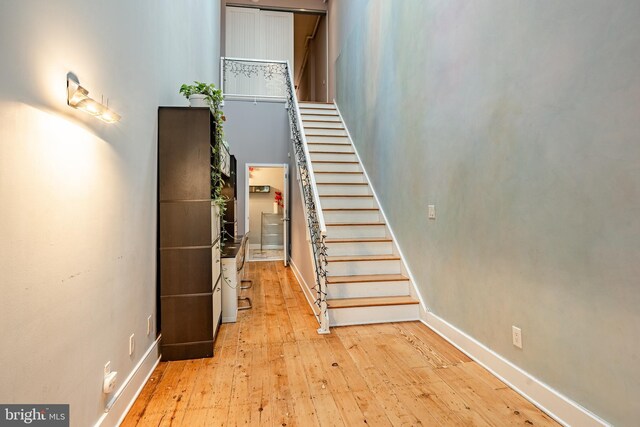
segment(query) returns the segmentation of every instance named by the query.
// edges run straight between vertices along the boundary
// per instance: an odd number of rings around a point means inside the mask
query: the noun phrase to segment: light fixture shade
[[[118,122],[122,117],[103,104],[87,96],[89,92],[76,81],[68,77],[67,78],[67,104],[73,108],[81,110],[107,123],[113,123]]]

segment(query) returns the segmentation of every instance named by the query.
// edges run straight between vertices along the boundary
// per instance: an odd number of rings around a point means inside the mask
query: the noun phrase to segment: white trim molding
[[[468,356],[525,398],[561,424],[567,426],[594,427],[611,426],[607,422],[569,398],[560,393],[495,352],[464,332],[433,313],[427,311],[426,318],[420,321]]]
[[[299,270],[291,258],[289,260],[289,264],[306,298],[306,299],[310,306],[313,312],[317,316],[319,313],[319,307],[315,303],[315,299],[312,293],[311,289],[306,282],[303,277]]]
[[[119,426],[123,421],[160,361],[159,348],[160,336],[153,342],[144,355],[114,395],[108,402],[104,413],[95,425],[95,427],[102,427]]]

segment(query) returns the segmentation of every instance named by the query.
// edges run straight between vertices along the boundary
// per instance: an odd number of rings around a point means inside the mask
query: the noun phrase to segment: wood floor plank
[[[420,322],[406,322],[332,328],[330,336],[317,334],[318,322],[290,268],[284,267],[281,262],[252,262],[247,265],[248,276],[253,280],[253,287],[242,292],[252,298],[253,308],[239,313],[238,322],[221,325],[214,347],[214,358],[160,363],[123,422],[123,426],[221,427],[242,425],[291,427],[368,425],[373,426],[499,426],[518,425],[557,426],[553,420]]]

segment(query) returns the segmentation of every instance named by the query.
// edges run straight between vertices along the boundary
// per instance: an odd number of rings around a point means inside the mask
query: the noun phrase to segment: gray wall
[[[0,118],[0,403],[70,403],[72,426],[92,426],[104,411],[106,401],[101,390],[104,364],[110,360],[112,369],[119,372],[118,388],[154,341],[155,333],[147,337],[147,316],[155,314],[156,176],[157,105],[187,105],[177,92],[181,83],[196,80],[218,81],[218,1],[199,0],[178,3],[171,0],[115,0],[106,2],[21,0],[0,2]],[[66,73],[74,72],[93,97],[108,97],[111,108],[123,116],[121,122],[110,126],[66,105]],[[128,336],[135,332],[136,350],[131,358],[128,354]]]
[[[280,102],[243,101],[226,99],[224,109],[226,120],[224,127],[225,139],[229,142],[231,153],[237,157],[238,173],[238,226],[240,235],[245,233],[245,213],[246,163],[289,163],[289,200],[290,228],[290,249],[291,261],[295,264],[307,283],[313,286],[313,273],[307,238],[306,219],[303,212],[300,188],[297,177],[289,124],[284,104]]]
[[[290,131],[285,104],[281,102],[260,102],[232,100],[225,100],[224,111],[226,119],[224,130],[225,138],[229,144],[231,154],[235,155],[237,160],[238,210],[237,217],[239,234],[245,234],[246,163],[282,164],[289,163],[290,137]]]
[[[405,0],[401,2],[366,0],[331,1],[332,57],[336,57],[337,100],[421,292],[431,310],[541,380],[612,423],[635,426],[640,415],[640,348],[637,341],[640,334],[640,151],[640,4],[636,1],[465,1]],[[522,328],[524,347],[521,351],[511,345],[511,324]],[[436,204],[438,220],[427,221],[427,204]]]

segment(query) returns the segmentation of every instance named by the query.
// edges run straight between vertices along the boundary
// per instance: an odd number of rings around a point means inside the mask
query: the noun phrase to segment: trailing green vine
[[[221,90],[216,88],[214,84],[210,84],[194,81],[193,85],[183,84],[180,88],[179,92],[188,99],[191,95],[198,94],[204,95],[214,117],[215,128],[214,141],[211,147],[212,160],[211,165],[211,196],[212,200],[218,208],[220,217],[223,220],[227,207],[228,198],[221,193],[224,186],[224,181],[221,170],[221,163],[222,145],[225,144],[223,126],[225,119],[224,113],[221,108],[223,99],[223,95]]]

